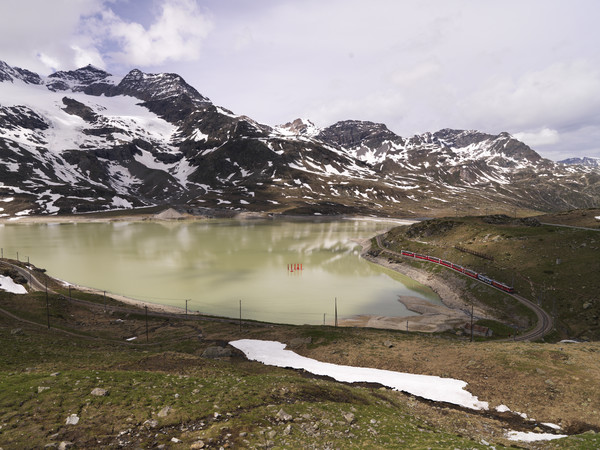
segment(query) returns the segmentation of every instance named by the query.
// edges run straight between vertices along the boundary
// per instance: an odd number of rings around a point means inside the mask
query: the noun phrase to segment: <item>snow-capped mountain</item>
[[[570,165],[578,165],[590,167],[595,168],[600,168],[600,158],[586,157],[580,158],[574,157],[576,158],[570,158],[563,160],[559,161],[559,163]]]
[[[160,204],[187,207],[212,207],[313,214],[356,213],[386,215],[429,215],[432,209],[443,210],[526,207],[541,210],[592,206],[599,196],[600,176],[598,171],[552,163],[506,133],[495,136],[474,131],[445,130],[404,138],[390,131],[385,125],[359,121],[343,121],[321,130],[305,118],[272,128],[216,105],[176,74],[147,74],[135,69],[120,78],[91,66],[72,71],[58,72],[46,77],[0,62],[0,201],[4,199],[0,216],[34,213],[69,213]]]

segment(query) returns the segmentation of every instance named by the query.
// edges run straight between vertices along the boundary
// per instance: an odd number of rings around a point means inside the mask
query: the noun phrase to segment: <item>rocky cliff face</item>
[[[474,131],[447,129],[406,138],[397,135],[382,124],[359,121],[343,121],[321,130],[304,118],[273,128],[215,105],[176,74],[147,74],[134,69],[121,79],[91,66],[45,77],[0,63],[0,200],[7,199],[0,215],[69,213],[162,204],[190,207],[212,207],[311,214],[356,213],[382,215],[429,215],[436,211],[454,211],[461,207],[472,213],[489,207],[507,211],[516,206],[544,210],[592,206],[599,196],[600,175],[594,168],[551,163],[505,132],[496,136]]]

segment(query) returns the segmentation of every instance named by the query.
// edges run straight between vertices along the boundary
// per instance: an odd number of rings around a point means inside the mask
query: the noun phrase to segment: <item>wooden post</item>
[[[46,278],[45,285],[46,304],[47,308],[47,325],[48,329],[50,329],[49,310],[49,303],[47,285],[47,280]]]
[[[474,307],[472,304],[471,317],[471,331],[470,342],[473,342],[473,319],[474,311]]]
[[[104,291],[104,311],[106,314],[106,291]]]
[[[338,321],[337,304],[337,296],[335,299],[335,327],[339,326],[338,325]]]
[[[326,321],[326,313],[324,313],[323,316],[323,324],[325,327]]]
[[[146,332],[147,342],[149,341],[149,337],[148,322],[148,308],[146,304],[145,306],[145,312],[146,328]]]
[[[406,324],[406,330],[408,333],[409,329],[409,322],[407,319]]]
[[[186,299],[185,302],[185,313],[187,319],[188,311],[188,303],[189,299]]]
[[[240,333],[242,330],[242,302],[240,298],[239,303],[239,325]]]
[[[69,300],[71,300],[71,285],[69,285]]]
[[[17,261],[19,261],[19,255],[18,250],[16,253],[17,257]]]

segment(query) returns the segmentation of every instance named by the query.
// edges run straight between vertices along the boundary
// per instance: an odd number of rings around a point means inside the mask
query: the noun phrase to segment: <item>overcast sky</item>
[[[146,72],[176,72],[216,104],[274,126],[300,117],[309,118],[319,126],[328,126],[339,120],[352,119],[382,122],[402,137],[443,128],[474,129],[490,133],[510,132],[549,159],[600,154],[600,0],[414,0],[51,0],[1,0],[0,5],[0,60],[44,74],[93,64],[119,76],[136,67]]]

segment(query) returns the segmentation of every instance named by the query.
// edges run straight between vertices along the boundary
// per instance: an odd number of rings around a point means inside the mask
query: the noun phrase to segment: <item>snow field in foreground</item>
[[[435,401],[442,401],[477,410],[488,410],[489,406],[488,402],[479,401],[477,397],[465,390],[467,383],[463,381],[450,378],[442,378],[437,376],[421,375],[369,368],[340,365],[322,362],[299,355],[289,350],[285,350],[285,344],[275,341],[267,341],[247,339],[243,339],[229,342],[229,344],[243,352],[248,359],[260,362],[264,364],[285,368],[302,369],[314,374],[331,377],[338,381],[351,383],[358,382],[378,383],[393,389]],[[506,436],[509,440],[530,442],[542,440],[550,440],[562,438],[568,436],[546,433],[508,431]],[[511,410],[506,405],[501,405],[495,409],[500,412]],[[555,428],[561,428],[553,424],[546,424]]]
[[[285,344],[274,341],[265,341],[244,339],[230,342],[232,346],[244,352],[248,359],[271,365],[305,370],[317,375],[329,376],[338,381],[351,383],[356,382],[378,383],[396,390],[402,391],[435,401],[442,401],[477,410],[488,410],[488,403],[480,401],[463,388],[468,384],[461,380],[424,375],[411,374],[378,369],[338,365],[319,361],[301,356],[289,350],[285,350]]]

